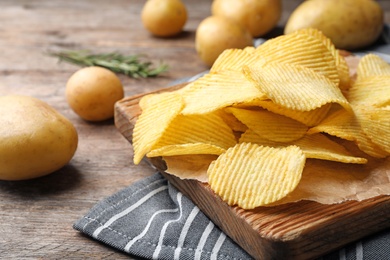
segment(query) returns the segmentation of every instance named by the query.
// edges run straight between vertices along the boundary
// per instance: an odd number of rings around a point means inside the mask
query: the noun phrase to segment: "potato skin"
[[[66,96],[68,103],[72,110],[82,118],[88,121],[101,121],[109,119],[114,116],[114,106],[116,102],[124,97],[124,90],[120,79],[111,71],[105,68],[96,66],[91,66],[89,67],[81,68],[72,75],[68,80],[66,86]]]
[[[198,55],[205,64],[210,67],[224,50],[232,48],[244,48],[248,46],[253,46],[253,39],[248,29],[228,18],[221,16],[209,16],[200,23],[197,29],[195,39],[195,47]]]
[[[288,19],[285,29],[285,35],[299,29],[311,27],[321,30],[325,35],[331,39],[337,49],[354,50],[365,47],[373,43],[379,36],[383,28],[384,18],[383,10],[377,2],[373,0],[307,0],[297,7]]]
[[[71,160],[77,148],[78,140],[78,134],[72,123],[66,118],[46,103],[33,97],[14,95],[0,97],[0,180],[25,180],[40,177],[51,173],[61,168]]]

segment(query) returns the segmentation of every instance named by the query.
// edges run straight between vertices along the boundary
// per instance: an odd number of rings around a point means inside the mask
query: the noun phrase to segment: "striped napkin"
[[[229,238],[186,197],[175,189],[161,174],[157,173],[144,179],[105,199],[92,208],[89,213],[75,223],[73,227],[99,241],[132,255],[149,259],[211,259],[251,259],[249,255]]]
[[[227,236],[185,196],[174,187],[159,173],[155,173],[154,175],[139,181],[98,203],[83,217],[74,224],[74,228],[96,240],[126,253],[133,257],[138,257],[146,259],[193,259],[247,260],[252,259],[249,255]],[[324,260],[383,260],[390,259],[390,230],[385,230],[320,258]]]

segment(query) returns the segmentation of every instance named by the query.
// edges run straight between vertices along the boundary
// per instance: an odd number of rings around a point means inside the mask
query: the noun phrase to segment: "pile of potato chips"
[[[193,178],[208,183],[213,191],[230,205],[237,205],[245,209],[249,209],[274,203],[291,193],[299,183],[307,160],[312,159],[333,161],[352,164],[366,164],[369,158],[386,158],[390,153],[390,65],[376,55],[368,54],[359,61],[356,78],[351,78],[347,62],[328,38],[316,29],[304,29],[299,31],[272,39],[256,48],[230,49],[222,53],[214,64],[209,73],[178,90],[144,96],[139,104],[142,111],[135,125],[133,133],[134,163],[138,164],[144,157],[162,157],[168,167],[167,172],[182,178]],[[340,139],[355,143],[363,153],[358,157],[334,139]]]

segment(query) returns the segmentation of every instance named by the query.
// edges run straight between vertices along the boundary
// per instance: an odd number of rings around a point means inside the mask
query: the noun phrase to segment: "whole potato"
[[[89,67],[81,68],[72,75],[68,80],[66,86],[66,97],[69,105],[73,110],[77,114],[82,118],[88,121],[101,121],[112,118],[114,115],[114,106],[116,102],[124,97],[124,90],[121,82],[115,73],[105,68],[96,66],[91,66]]]
[[[195,47],[198,54],[201,59],[206,65],[211,66],[218,57],[224,50],[232,48],[238,48],[240,49],[249,46],[253,46],[253,39],[248,29],[247,28],[232,20],[223,16],[209,16],[200,23],[196,31],[195,42]]]
[[[273,29],[277,25],[282,13],[282,0],[239,0],[241,1],[233,0],[213,0],[211,10],[212,15],[220,16],[224,16],[234,20],[247,28],[253,37],[259,37],[264,35]]]
[[[70,161],[76,151],[78,142],[78,134],[72,123],[66,118],[46,103],[33,97],[14,95],[0,97],[0,180],[24,180],[43,176],[58,170]]]
[[[325,35],[331,39],[335,46],[339,49],[353,50],[365,47],[373,43],[379,36],[383,27],[384,19],[383,11],[379,4],[373,0],[308,0],[301,3],[294,11],[288,19],[285,29],[285,35],[299,29],[311,27],[321,30]]]

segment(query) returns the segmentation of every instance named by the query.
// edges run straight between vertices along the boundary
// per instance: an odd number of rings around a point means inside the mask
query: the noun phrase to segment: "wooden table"
[[[137,166],[132,165],[132,150],[130,145],[116,129],[112,120],[100,123],[89,123],[82,120],[70,110],[64,95],[66,80],[79,68],[73,65],[58,62],[56,58],[47,55],[48,51],[89,49],[94,52],[105,52],[116,51],[129,54],[144,54],[146,58],[157,63],[162,61],[168,64],[171,70],[163,76],[156,78],[136,79],[120,76],[124,86],[126,96],[142,93],[167,86],[174,80],[194,75],[207,69],[197,56],[194,47],[195,30],[200,21],[209,15],[211,0],[184,0],[189,12],[189,19],[182,34],[172,39],[160,39],[152,37],[143,27],[140,20],[140,14],[144,1],[136,0],[93,0],[70,1],[52,0],[1,0],[0,5],[0,95],[19,94],[34,96],[47,102],[71,120],[77,128],[79,135],[79,144],[77,152],[69,164],[62,169],[48,176],[33,180],[14,182],[0,181],[0,259],[99,259],[103,258],[124,259],[129,257],[120,252],[92,240],[74,230],[71,225],[100,200],[143,178],[155,173],[145,162]],[[284,12],[279,25],[283,27],[289,14],[301,1],[295,0],[284,0]],[[386,12],[390,12],[390,1],[379,1]],[[390,22],[390,16],[386,15],[386,22]]]

